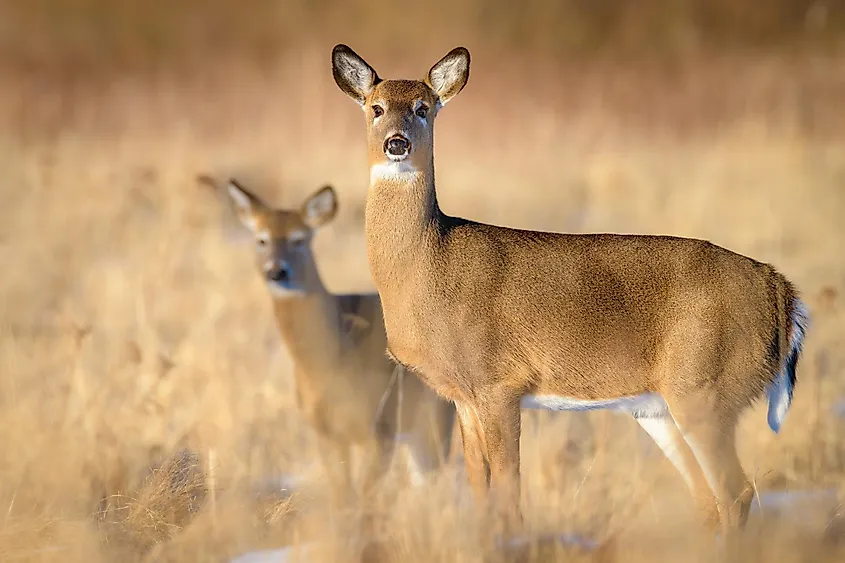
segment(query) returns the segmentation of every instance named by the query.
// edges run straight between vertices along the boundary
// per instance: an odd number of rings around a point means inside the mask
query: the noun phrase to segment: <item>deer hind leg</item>
[[[726,532],[741,530],[746,523],[753,495],[753,490],[741,466],[736,449],[735,431],[738,417],[734,409],[723,407],[718,399],[712,397],[706,400],[697,400],[696,395],[670,403],[670,409],[676,423],[689,447],[694,454],[703,473],[714,495],[722,529]]]
[[[715,530],[719,524],[719,515],[714,494],[693,452],[687,443],[672,417],[667,413],[663,415],[644,417],[636,417],[637,421],[660,448],[666,457],[678,471],[690,490],[705,524],[709,528]]]

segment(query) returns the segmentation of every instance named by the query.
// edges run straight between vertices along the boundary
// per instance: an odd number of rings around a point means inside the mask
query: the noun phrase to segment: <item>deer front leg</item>
[[[350,460],[350,454],[348,444],[336,440],[326,435],[320,434],[318,438],[318,447],[321,460],[329,481],[332,500],[335,505],[344,506],[352,499],[352,486]]]
[[[376,436],[372,441],[367,444],[364,451],[363,474],[363,479],[361,488],[363,498],[367,500],[376,492],[383,479],[390,467],[395,449],[395,444],[392,437],[382,436]]]
[[[519,530],[523,525],[520,508],[519,442],[520,430],[520,412],[518,400],[488,401],[482,408],[463,401],[455,404],[461,429],[464,448],[464,454],[468,477],[477,501],[486,510],[491,500],[494,512],[501,518],[507,532]]]
[[[492,497],[495,509],[502,520],[506,531],[511,533],[521,531],[523,522],[520,507],[520,449],[521,415],[519,398],[503,397],[498,400],[488,400],[481,408],[477,409],[486,446],[487,457],[490,469]]]
[[[455,407],[451,402],[435,397],[428,397],[425,403],[419,406],[419,411],[414,419],[413,438],[411,453],[415,467],[420,473],[417,478],[441,468],[448,464],[455,417]]]
[[[474,407],[466,402],[456,402],[455,405],[461,432],[464,460],[468,478],[477,503],[483,507],[487,503],[490,481],[490,468],[487,460],[483,437],[480,424]]]

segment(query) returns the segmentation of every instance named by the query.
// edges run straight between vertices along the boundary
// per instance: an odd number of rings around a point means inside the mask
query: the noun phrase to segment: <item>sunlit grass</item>
[[[28,74],[1,94],[9,101],[0,112],[7,131],[0,136],[0,252],[4,263],[0,302],[0,561],[219,561],[249,550],[320,542],[314,559],[352,561],[362,552],[385,561],[482,561],[504,556],[474,509],[459,462],[419,490],[388,490],[374,515],[326,505],[311,433],[293,406],[289,359],[276,334],[268,297],[254,270],[250,247],[221,203],[195,185],[196,173],[238,174],[276,205],[295,205],[318,185],[331,181],[340,195],[339,219],[316,236],[315,251],[324,280],[333,291],[371,290],[363,239],[362,209],[367,180],[361,112],[337,91],[327,72],[326,50],[302,48],[268,72],[230,64],[182,80],[129,78],[102,88],[39,92]],[[739,429],[740,458],[762,497],[770,490],[842,489],[845,460],[843,422],[833,411],[843,394],[842,293],[845,289],[845,145],[832,96],[842,85],[822,80],[838,62],[820,68],[774,59],[712,62],[684,71],[694,85],[685,88],[645,72],[603,66],[577,83],[573,68],[555,75],[546,61],[531,72],[480,48],[469,87],[438,117],[437,168],[441,206],[450,213],[511,226],[557,230],[662,233],[701,237],[774,264],[799,286],[814,315],[792,408],[779,437],[770,433],[761,407],[750,411]],[[604,545],[600,554],[546,546],[535,560],[711,561],[717,548],[697,530],[689,496],[673,467],[630,419],[610,414],[523,414],[523,503],[530,532],[578,534]],[[752,517],[737,557],[762,561],[841,561],[842,512],[834,498],[784,510],[764,504]],[[267,485],[281,474],[305,474],[305,485],[290,496]],[[780,70],[798,67],[804,94],[785,96]],[[386,73],[410,67],[381,51],[364,55]],[[707,78],[735,76],[741,88],[716,81],[709,97],[697,93]],[[516,90],[501,91],[507,77],[533,78]]]

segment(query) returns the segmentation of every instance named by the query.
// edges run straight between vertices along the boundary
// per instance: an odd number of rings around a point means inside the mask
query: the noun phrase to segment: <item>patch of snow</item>
[[[772,509],[793,509],[799,505],[803,505],[808,508],[827,502],[836,502],[837,498],[837,492],[833,489],[819,489],[817,490],[767,491],[759,494],[759,500],[756,496],[752,503],[752,511]]]
[[[255,551],[246,553],[231,559],[229,563],[304,563],[310,559],[314,554],[315,549],[313,544],[307,544],[299,546],[292,546],[271,550]]]
[[[255,489],[258,494],[284,498],[288,498],[299,490],[304,489],[310,479],[309,475],[310,469],[298,474],[282,474],[265,478],[260,481],[255,485]]]
[[[761,493],[759,501],[755,498],[752,504],[751,511],[757,514],[757,517],[776,518],[785,522],[789,522],[790,527],[803,530],[809,533],[816,533],[830,522],[830,510],[835,508],[838,503],[836,491],[831,489],[812,490],[772,491]]]
[[[282,491],[288,491],[292,492],[303,487],[308,480],[308,478],[302,475],[284,474],[271,478],[265,481],[265,486],[274,487]]]
[[[576,547],[586,551],[593,551],[599,547],[598,543],[588,538],[579,536],[572,534],[545,534],[534,537],[514,537],[505,541],[501,540],[499,542],[501,547],[516,549],[529,546],[533,543],[556,543],[565,546],[572,547]]]

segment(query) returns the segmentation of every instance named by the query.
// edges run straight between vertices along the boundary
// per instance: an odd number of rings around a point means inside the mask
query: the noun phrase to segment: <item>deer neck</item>
[[[330,372],[339,360],[342,350],[341,327],[341,313],[338,301],[321,284],[319,289],[300,296],[274,298],[274,309],[277,326],[281,337],[291,357],[298,367],[313,373]]]
[[[368,258],[375,283],[381,293],[390,280],[408,279],[409,274],[420,273],[420,266],[426,262],[426,256],[435,248],[442,215],[437,202],[434,181],[434,167],[431,161],[422,167],[412,167],[403,163],[378,164],[371,166],[371,179],[366,203],[365,228]]]

